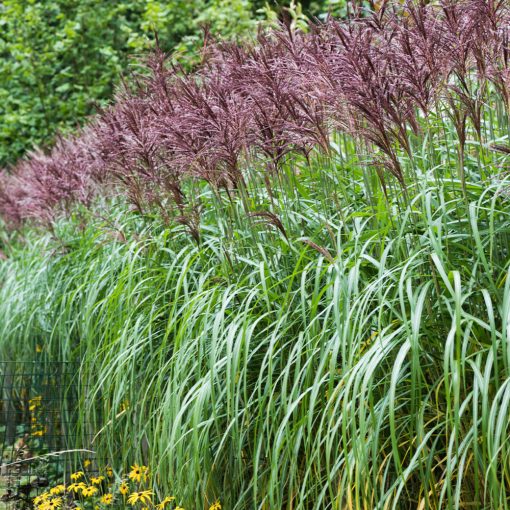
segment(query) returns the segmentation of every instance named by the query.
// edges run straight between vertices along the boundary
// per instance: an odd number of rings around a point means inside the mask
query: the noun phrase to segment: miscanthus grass
[[[508,11],[504,3],[475,1],[436,5],[407,3],[401,18],[397,8],[351,26],[329,25],[312,38],[281,34],[238,56],[244,74],[238,77],[234,47],[198,81],[178,78],[168,96],[162,66],[154,75],[152,94],[123,101],[80,138],[72,139],[49,156],[37,155],[6,181],[2,202],[20,227],[3,235],[0,275],[0,353],[11,359],[60,359],[81,362],[81,436],[94,439],[86,446],[122,465],[143,461],[157,476],[157,491],[178,494],[184,508],[202,508],[219,499],[224,509],[506,509],[510,507],[510,292],[509,267],[510,231],[507,58]],[[282,113],[275,101],[281,82],[271,78],[273,58],[298,71],[298,84]],[[110,180],[101,193],[80,179],[88,172],[109,169],[125,184],[121,198]],[[51,220],[50,229],[22,224],[19,204],[33,205],[21,213]],[[296,110],[304,86],[316,80],[325,97],[312,95]],[[54,215],[53,204],[81,198],[66,217]],[[322,114],[335,105],[334,122],[323,132]],[[413,57],[425,59],[430,69],[417,77]],[[268,125],[280,129],[284,118],[286,133],[266,140]],[[109,151],[89,152],[95,135]],[[294,67],[294,56],[304,54],[303,67]],[[225,169],[217,182],[207,171]],[[248,138],[240,138],[245,113]],[[242,106],[254,94],[251,111]],[[224,91],[225,83],[244,85]],[[336,81],[337,71],[350,74]]]

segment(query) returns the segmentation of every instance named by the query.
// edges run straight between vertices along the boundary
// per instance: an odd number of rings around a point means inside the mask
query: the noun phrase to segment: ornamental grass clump
[[[81,418],[76,447],[92,449],[121,467],[143,458],[153,483],[146,482],[140,464],[114,482],[105,471],[100,486],[80,478],[68,481],[55,505],[85,499],[96,504],[179,505],[185,508],[215,508],[217,497],[225,509],[424,509],[510,509],[509,444],[510,374],[510,249],[508,60],[510,16],[508,2],[465,0],[457,2],[384,2],[372,16],[312,25],[307,33],[283,29],[261,32],[252,45],[209,44],[201,66],[188,75],[157,50],[147,61],[146,70],[130,79],[111,106],[99,114],[82,133],[57,146],[52,153],[25,160],[0,178],[0,208],[5,221],[18,228],[3,232],[0,271],[0,353],[4,356],[79,361],[83,391],[76,407]],[[85,487],[98,487],[91,496],[83,497]]]

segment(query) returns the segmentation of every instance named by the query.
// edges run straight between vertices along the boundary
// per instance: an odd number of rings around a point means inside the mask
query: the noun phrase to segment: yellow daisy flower
[[[92,464],[90,463],[92,463],[90,459],[85,459],[84,462],[84,467],[87,468]]]
[[[42,397],[40,395],[39,397],[35,397],[29,400],[29,411],[34,411],[40,406],[42,401]]]
[[[129,491],[129,487],[126,481],[122,481],[120,485],[119,486],[119,491],[122,495],[126,495]]]
[[[98,492],[98,488],[94,486],[87,486],[89,487],[85,487],[82,491],[82,495],[85,497],[93,496],[94,495]]]
[[[79,480],[84,477],[84,472],[82,471],[78,471],[76,472],[71,474],[70,476],[73,481],[75,481]]]
[[[111,467],[107,466],[106,471],[108,477],[112,478],[113,476],[113,469]]]
[[[109,493],[105,494],[101,497],[101,502],[105,504],[106,505],[111,505],[113,502],[113,494]]]
[[[220,510],[222,509],[221,502],[220,504],[219,500],[216,500],[214,504],[210,506],[209,510]]]
[[[101,483],[105,478],[104,476],[99,476],[95,477],[91,477],[91,483],[94,485],[100,485]]]
[[[39,508],[43,510],[55,510],[61,507],[62,503],[62,498],[58,497],[57,498],[49,499],[42,503]]]
[[[141,491],[132,493],[128,498],[128,503],[132,506],[139,502],[143,504],[150,503],[151,501],[152,491],[148,490],[144,490],[146,491]]]
[[[49,495],[48,491],[43,493],[33,498],[33,501],[34,505],[38,506],[42,503],[48,499]]]
[[[139,466],[139,465],[135,463],[135,464],[131,466],[131,470],[128,476],[132,480],[137,482],[141,482],[143,477],[144,481],[147,481],[148,469],[146,466]]]
[[[61,493],[65,492],[65,486],[64,484],[60,484],[50,489],[50,494],[55,495],[61,494]]]
[[[83,482],[77,482],[70,484],[68,487],[68,491],[71,492],[77,493],[85,488],[86,488],[86,484]]]
[[[175,500],[175,497],[171,496],[166,496],[158,505],[157,503],[156,507],[158,510],[162,510],[170,503]]]

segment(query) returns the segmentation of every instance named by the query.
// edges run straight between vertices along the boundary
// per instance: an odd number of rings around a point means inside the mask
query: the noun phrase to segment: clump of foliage
[[[507,169],[509,153],[509,11],[507,3],[467,0],[455,2],[387,4],[371,17],[317,25],[308,33],[284,29],[260,34],[256,45],[222,44],[207,48],[203,66],[191,73],[167,64],[167,56],[156,51],[132,87],[120,92],[116,102],[73,138],[62,139],[51,153],[39,152],[2,178],[1,211],[6,222],[18,228],[4,235],[5,260],[0,265],[0,347],[6,356],[30,356],[39,344],[48,354],[82,362],[82,373],[94,381],[78,409],[95,427],[94,448],[125,465],[137,457],[157,471],[163,490],[174,489],[185,507],[200,508],[220,495],[225,508],[331,509],[342,508],[509,508],[510,354],[508,337],[510,310],[510,212]]]

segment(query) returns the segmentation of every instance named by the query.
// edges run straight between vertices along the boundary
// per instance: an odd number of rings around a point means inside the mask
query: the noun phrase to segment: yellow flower
[[[33,501],[34,505],[38,506],[39,505],[48,499],[49,495],[48,491],[43,493],[33,498]]]
[[[98,492],[98,491],[97,487],[93,486],[87,486],[89,487],[85,487],[82,491],[82,495],[85,497],[87,497],[92,496]]]
[[[151,502],[151,496],[153,493],[149,490],[144,490],[146,491],[135,492],[131,494],[128,498],[128,503],[132,506],[133,506],[138,502],[145,504]]]
[[[101,483],[105,478],[104,476],[100,476],[96,477],[91,477],[91,483],[94,485],[100,485]]]
[[[107,466],[106,469],[107,476],[111,478],[113,477],[113,469],[111,467]]]
[[[80,482],[76,483],[77,482],[70,484],[68,487],[68,491],[73,491],[71,492],[78,493],[79,491],[83,491],[86,487],[86,485],[84,482]]]
[[[65,486],[64,484],[60,484],[50,489],[50,494],[55,495],[61,494],[61,493],[65,492]]]
[[[139,465],[135,463],[132,467],[131,465],[131,471],[128,476],[132,480],[140,483],[143,477],[144,481],[147,481],[148,469],[146,466],[139,466]]]
[[[155,507],[159,510],[163,510],[166,506],[166,505],[175,500],[175,497],[171,496],[167,496]]]
[[[33,411],[37,409],[36,408],[40,406],[42,401],[42,396],[38,396],[29,400],[29,411]]]
[[[123,480],[119,486],[119,491],[122,495],[126,495],[129,491],[129,487],[127,483],[124,481]]]
[[[31,432],[33,433],[30,434],[35,437],[41,437],[45,434],[45,430],[42,429]]]
[[[71,474],[70,476],[73,481],[79,480],[84,476],[84,472],[82,471],[78,471],[76,472]]]
[[[92,463],[90,459],[85,459],[84,462],[84,467],[87,468],[92,464],[90,463]]]
[[[58,497],[57,498],[49,499],[43,502],[39,507],[42,510],[54,510],[59,508],[62,504],[62,498]]]
[[[111,505],[113,502],[113,494],[109,493],[105,494],[101,497],[101,502],[107,505]]]
[[[214,504],[210,506],[209,510],[220,510],[222,509],[221,502],[220,504],[219,500],[216,500]]]
[[[182,507],[178,506],[174,509],[177,510],[186,510]]]

